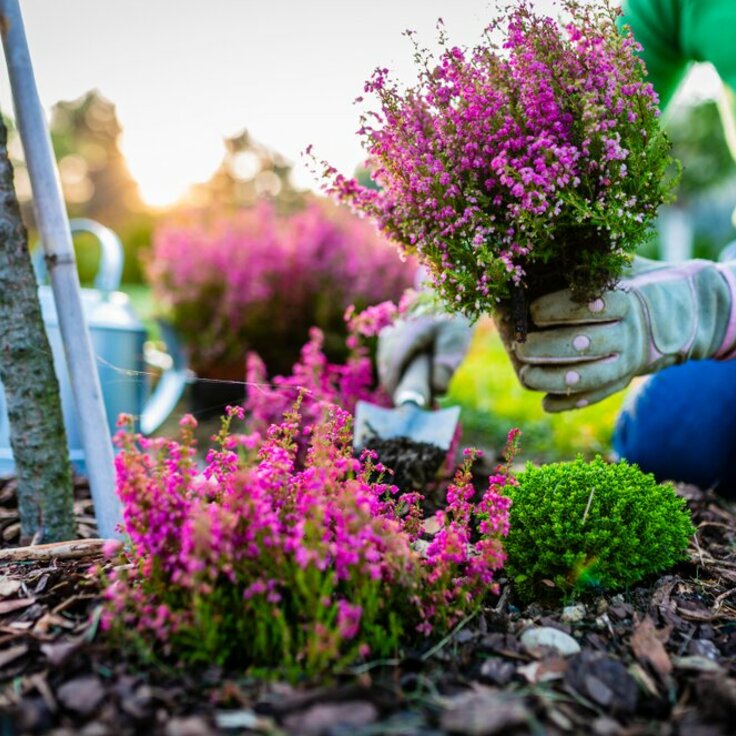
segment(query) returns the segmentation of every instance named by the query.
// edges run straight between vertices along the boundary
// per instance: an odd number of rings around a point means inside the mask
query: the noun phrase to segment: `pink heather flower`
[[[231,449],[230,422],[240,419],[240,411],[229,411],[201,472],[195,461],[191,427],[182,427],[181,440],[158,443],[153,453],[142,447],[142,438],[129,431],[119,433],[120,452],[116,458],[118,492],[124,506],[124,526],[130,543],[119,551],[128,561],[109,573],[102,627],[139,638],[187,660],[248,663],[268,666],[289,664],[316,673],[333,661],[395,653],[402,639],[446,632],[496,588],[496,574],[504,562],[502,538],[508,529],[508,500],[501,494],[505,484],[513,482],[504,466],[478,502],[474,499],[470,483],[471,452],[449,487],[447,509],[437,515],[439,529],[422,557],[414,549],[422,533],[421,494],[399,494],[396,488],[378,481],[372,453],[353,458],[350,412],[324,401],[311,426],[301,462],[296,458],[303,444],[305,394],[279,423],[269,427],[258,447],[243,455]]]
[[[670,163],[667,140],[658,125],[658,102],[630,32],[616,29],[617,8],[611,0],[559,0],[567,19],[564,24],[534,12],[528,0],[515,0],[489,25],[482,43],[470,50],[449,45],[446,32],[440,28],[438,56],[424,50],[409,33],[418,63],[418,78],[414,86],[400,87],[385,68],[378,68],[364,87],[379,107],[363,115],[359,132],[376,188],[365,187],[322,161],[326,192],[372,218],[404,254],[417,255],[449,310],[477,316],[509,298],[513,285],[544,288],[550,270],[579,291],[601,288],[616,278],[648,233],[659,204],[668,198],[673,182],[665,173]],[[503,34],[501,46],[494,41],[499,32]]]
[[[353,639],[358,633],[360,629],[360,623],[362,615],[362,609],[360,606],[351,604],[344,600],[340,600],[336,603],[338,607],[337,622],[338,633],[345,639]]]
[[[359,309],[390,299],[398,300],[405,289],[412,285],[417,264],[403,261],[373,224],[327,202],[313,200],[300,212],[278,217],[274,205],[266,201],[253,208],[225,218],[167,224],[156,230],[148,273],[156,297],[187,344],[194,369],[213,370],[224,365],[242,365],[250,348],[275,357],[274,344],[296,344],[305,339],[311,325],[340,332],[342,314],[351,303]]]

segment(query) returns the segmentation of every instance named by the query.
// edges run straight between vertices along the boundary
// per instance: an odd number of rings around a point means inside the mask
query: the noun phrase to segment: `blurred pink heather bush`
[[[337,199],[374,218],[382,229],[407,254],[417,254],[449,309],[476,317],[526,287],[534,294],[569,285],[577,298],[587,298],[614,283],[640,243],[648,236],[658,205],[668,199],[676,178],[667,175],[670,145],[658,122],[658,101],[637,52],[640,48],[628,30],[618,32],[613,0],[558,0],[564,19],[560,22],[535,13],[527,0],[514,0],[486,30],[482,43],[471,50],[450,45],[440,22],[438,59],[414,41],[419,81],[405,90],[392,80],[387,69],[378,67],[364,89],[376,97],[380,108],[364,115],[359,131],[377,189],[364,187],[324,162],[325,188]]]
[[[173,223],[161,228],[155,235],[148,271],[156,298],[187,344],[194,369],[206,375],[223,375],[242,380],[246,351],[255,349],[272,371],[283,372],[290,368],[313,325],[325,333],[326,346],[332,357],[343,357],[345,332],[343,313],[351,303],[359,309],[389,299],[398,300],[404,289],[412,284],[416,267],[412,262],[402,262],[395,250],[376,230],[373,225],[328,202],[312,201],[305,209],[287,217],[278,217],[272,205],[265,201],[253,208],[214,222]]]
[[[116,439],[122,449],[116,459],[119,494],[124,506],[124,528],[129,544],[108,552],[116,561],[108,581],[103,626],[159,655],[194,663],[273,669],[296,676],[395,653],[403,645],[442,635],[480,605],[486,593],[497,590],[493,579],[505,560],[501,539],[508,533],[509,500],[502,492],[514,480],[505,464],[477,502],[469,473],[474,452],[469,452],[447,493],[447,509],[436,514],[434,537],[425,537],[419,492],[400,495],[396,488],[379,481],[382,468],[368,452],[359,459],[352,457],[350,416],[342,409],[325,405],[323,418],[312,427],[306,464],[297,470],[296,456],[300,422],[298,400],[294,409],[264,436],[231,434],[231,421],[243,418],[243,410],[230,408],[202,474],[197,471],[192,433],[196,422],[190,416],[181,421],[181,440],[146,439],[132,433],[126,423]],[[511,432],[508,462],[519,433]]]

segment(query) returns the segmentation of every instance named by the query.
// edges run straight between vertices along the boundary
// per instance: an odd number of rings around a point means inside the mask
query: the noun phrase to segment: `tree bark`
[[[6,395],[12,447],[18,479],[18,503],[21,522],[21,539],[26,543],[40,531],[45,542],[61,541],[75,538],[72,477],[62,413],[58,382],[54,369],[51,349],[44,327],[28,245],[27,233],[22,221],[13,181],[13,169],[7,152],[7,130],[0,116],[0,375]]]

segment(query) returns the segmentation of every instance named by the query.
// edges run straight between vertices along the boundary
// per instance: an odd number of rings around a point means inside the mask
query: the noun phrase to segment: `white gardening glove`
[[[414,357],[420,354],[427,354],[431,357],[430,388],[433,396],[446,394],[451,379],[467,352],[472,334],[472,329],[468,320],[461,316],[439,315],[423,315],[400,320],[380,332],[377,351],[377,365],[380,383],[392,397],[405,370]]]
[[[622,280],[616,288],[587,304],[574,302],[566,289],[536,299],[530,306],[532,324],[525,342],[511,342],[508,338],[510,331],[501,318],[500,330],[522,384],[529,389],[545,392],[544,409],[554,412],[583,407],[601,400],[627,386],[633,377],[654,372],[691,359],[727,359],[736,357],[736,261],[718,264],[703,260],[694,260],[675,265],[636,259],[631,276]]]

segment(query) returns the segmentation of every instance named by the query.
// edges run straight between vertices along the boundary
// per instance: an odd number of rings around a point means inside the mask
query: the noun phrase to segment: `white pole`
[[[97,368],[82,307],[79,282],[69,224],[62,195],[48,129],[38,94],[18,0],[0,0],[0,28],[12,91],[16,119],[24,150],[32,188],[34,209],[47,261],[71,383],[77,409],[90,485],[100,536],[106,538],[117,537],[116,527],[122,517],[120,504],[115,491],[114,458]]]

